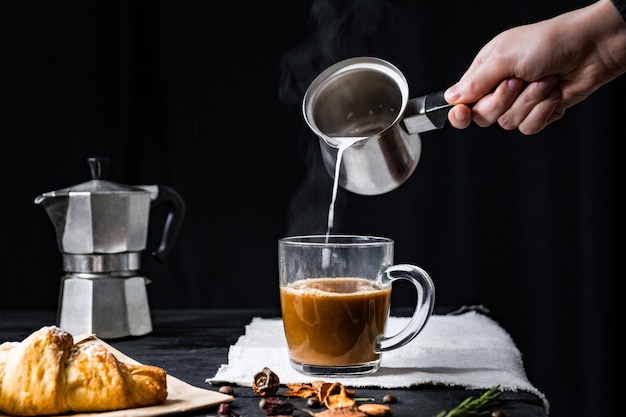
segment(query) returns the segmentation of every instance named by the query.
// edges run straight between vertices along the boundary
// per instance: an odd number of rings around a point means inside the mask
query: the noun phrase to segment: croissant
[[[118,361],[106,347],[94,340],[74,344],[72,335],[57,326],[46,326],[34,332],[21,342],[6,342],[0,345],[0,412],[16,416],[56,415],[72,412],[97,412],[146,406],[162,403],[167,398],[166,372],[162,369],[154,366],[130,364]]]

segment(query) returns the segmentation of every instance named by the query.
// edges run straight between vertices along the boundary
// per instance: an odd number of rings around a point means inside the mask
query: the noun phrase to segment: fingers
[[[482,127],[486,127],[496,122],[501,115],[505,113],[515,101],[524,85],[523,81],[518,79],[513,78],[504,81],[498,85],[494,92],[487,95],[474,104],[473,109],[464,104],[457,104],[449,110],[448,119],[453,127],[461,129],[468,127],[472,120],[478,125]],[[452,88],[447,91],[446,99],[453,97],[456,91]]]
[[[554,112],[561,98],[561,92],[557,89],[553,89],[544,99],[532,107],[530,111],[524,119],[518,124],[507,125],[511,129],[517,128],[520,132],[526,135],[530,135],[538,133],[554,120],[558,120],[562,115]],[[499,121],[502,127],[505,128],[501,122]]]
[[[519,129],[524,134],[533,134],[537,133],[547,126],[548,121],[554,112],[561,97],[560,90],[556,88],[558,81],[557,76],[550,76],[529,84],[520,93],[510,105],[497,119],[501,127],[507,130]],[[489,116],[493,117],[494,113]]]
[[[449,112],[448,119],[453,127],[461,129],[468,127],[472,120],[479,126],[487,127],[497,122],[505,130],[519,129],[521,133],[528,135],[538,133],[550,123],[561,118],[564,113],[556,108],[561,99],[561,90],[557,87],[559,79],[555,76],[549,76],[526,85],[521,79],[511,78],[503,81],[494,90],[477,101],[471,108],[464,104],[456,104]]]
[[[511,53],[512,46],[523,49],[517,41],[524,36],[519,36],[509,30],[502,33],[483,47],[476,56],[468,69],[457,82],[446,90],[444,96],[447,102],[454,105],[461,104],[469,105],[482,99],[485,95],[489,94],[506,80],[513,79],[527,79],[524,71],[518,72],[520,57],[515,53]],[[526,29],[518,28],[517,31]]]
[[[498,84],[512,76],[513,72],[510,71],[504,63],[493,63],[489,64],[482,56],[491,56],[491,53],[487,52],[490,48],[485,48],[475,59],[470,67],[460,80],[445,91],[444,96],[447,102],[454,105],[475,103],[487,94],[489,94]]]
[[[451,108],[448,114],[448,120],[452,126],[458,129],[464,129],[468,127],[472,121],[472,110],[467,106],[463,104],[458,104]]]
[[[519,96],[524,86],[524,81],[515,78],[502,81],[492,93],[486,95],[474,104],[472,110],[474,123],[482,127],[487,127],[494,123],[514,105],[516,100]]]

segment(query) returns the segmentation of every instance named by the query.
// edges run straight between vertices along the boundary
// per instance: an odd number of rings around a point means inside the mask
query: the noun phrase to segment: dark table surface
[[[235,344],[253,317],[278,317],[280,312],[276,310],[225,310],[158,310],[152,312],[153,331],[150,335],[105,341],[127,355],[143,363],[162,367],[171,375],[194,386],[217,391],[219,387],[207,383],[206,379],[214,376],[221,365],[227,363],[229,346]],[[357,397],[371,398],[380,404],[387,393],[397,397],[397,403],[391,405],[394,417],[434,417],[443,410],[450,410],[468,396],[476,397],[485,392],[452,387],[422,386],[408,389],[369,389],[357,388]],[[55,324],[55,311],[0,311],[0,343],[6,341],[20,341],[42,326]],[[536,395],[524,392],[502,392],[498,398],[498,403],[492,410],[503,410],[505,417],[547,417],[542,402]],[[259,400],[250,387],[233,386],[235,401],[231,403],[234,414],[249,417],[266,415],[259,407]],[[180,416],[217,416],[217,406],[182,414]],[[297,407],[306,408],[306,400],[289,399]],[[251,375],[261,370],[251,370]],[[312,409],[314,413],[323,409]]]

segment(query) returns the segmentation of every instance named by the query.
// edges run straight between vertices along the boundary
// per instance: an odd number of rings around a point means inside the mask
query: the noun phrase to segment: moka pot
[[[150,312],[146,288],[148,279],[140,274],[142,252],[146,249],[150,213],[156,206],[167,205],[168,213],[162,232],[160,245],[153,255],[161,262],[169,252],[177,237],[184,215],[185,205],[178,193],[168,186],[160,185],[144,185],[130,186],[105,180],[108,163],[107,158],[89,158],[88,162],[91,172],[92,180],[71,187],[44,193],[35,198],[35,203],[42,205],[54,225],[58,245],[63,257],[63,275],[60,289],[57,321],[59,326],[74,334],[91,333],[103,338],[115,338],[145,335],[152,331]]]

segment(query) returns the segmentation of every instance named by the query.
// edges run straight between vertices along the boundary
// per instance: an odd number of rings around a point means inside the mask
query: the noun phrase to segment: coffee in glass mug
[[[313,235],[288,237],[279,240],[279,265],[281,310],[290,363],[294,369],[309,375],[345,376],[368,374],[376,371],[380,366],[382,352],[398,348],[407,344],[420,332],[432,314],[434,303],[434,285],[426,272],[417,266],[406,264],[393,265],[393,243],[391,239],[369,236],[343,235]],[[408,325],[397,334],[389,337],[385,335],[386,325],[390,312],[392,283],[397,280],[405,280],[413,283],[417,293],[417,301],[415,311]]]

